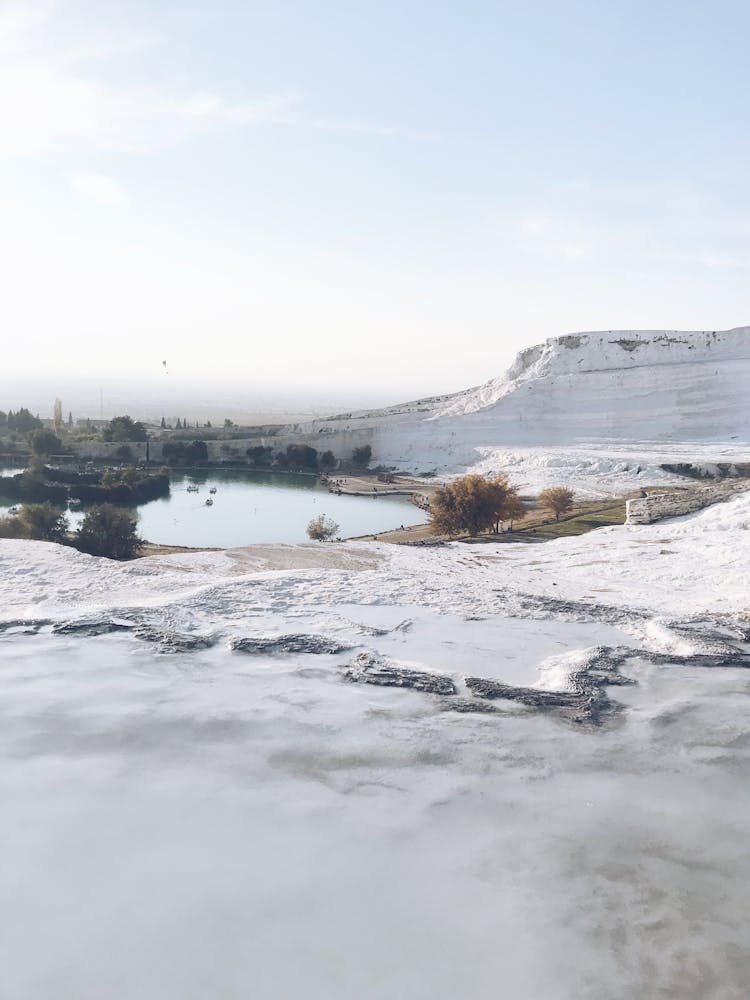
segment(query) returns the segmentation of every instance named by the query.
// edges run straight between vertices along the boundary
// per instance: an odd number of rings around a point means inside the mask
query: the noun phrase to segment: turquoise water
[[[201,473],[173,476],[170,497],[150,502],[138,508],[138,531],[141,537],[154,543],[207,547],[228,547],[259,543],[283,542],[292,543],[307,541],[306,526],[312,518],[324,513],[339,524],[341,538],[388,530],[404,525],[423,523],[425,513],[403,497],[355,497],[331,495],[315,476],[301,475],[207,470]],[[83,515],[73,512],[68,515],[72,529],[76,527]],[[199,493],[187,492],[187,485],[198,485]],[[213,506],[206,506],[205,502],[210,496]],[[215,494],[208,493],[211,486],[217,490]]]

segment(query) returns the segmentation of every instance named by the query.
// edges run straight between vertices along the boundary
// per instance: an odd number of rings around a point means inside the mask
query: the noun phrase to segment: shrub
[[[49,503],[25,504],[17,516],[23,531],[23,536],[32,539],[61,543],[65,542],[68,530],[67,519],[62,511]]]
[[[330,518],[322,514],[310,521],[306,529],[308,536],[311,540],[326,541],[337,535],[340,526]]]
[[[136,519],[127,511],[106,503],[89,509],[77,533],[75,544],[80,551],[93,555],[122,560],[133,558],[144,542],[136,535]]]
[[[19,538],[24,537],[23,532],[23,528],[17,516],[11,515],[0,518],[0,539]]]
[[[19,513],[0,519],[0,538],[21,538],[64,543],[67,537],[68,525],[66,517],[60,509],[49,503],[25,504]]]

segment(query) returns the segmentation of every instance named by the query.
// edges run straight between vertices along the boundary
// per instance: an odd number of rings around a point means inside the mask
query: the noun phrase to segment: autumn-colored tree
[[[508,499],[504,512],[503,520],[508,521],[510,529],[512,529],[514,521],[519,520],[525,516],[526,510],[524,503],[518,493],[514,492]]]
[[[566,487],[550,487],[542,491],[538,497],[538,502],[540,506],[554,513],[557,521],[559,521],[560,515],[569,511],[573,505],[575,495],[573,491]]]
[[[430,501],[430,518],[432,527],[439,533],[454,535],[465,532],[474,536],[484,530],[499,529],[500,522],[518,514],[520,500],[516,488],[510,484],[505,476],[499,475],[490,481],[477,473],[459,478],[435,491]]]
[[[495,533],[499,533],[501,521],[511,521],[524,515],[525,509],[522,501],[518,493],[518,488],[510,484],[506,476],[498,473],[489,483],[489,492],[493,508],[493,521]]]

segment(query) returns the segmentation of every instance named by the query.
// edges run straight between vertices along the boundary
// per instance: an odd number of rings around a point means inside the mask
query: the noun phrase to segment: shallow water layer
[[[682,1000],[744,997],[750,968],[744,887],[750,871],[745,838],[750,811],[746,798],[748,683],[742,670],[703,670],[630,661],[625,670],[639,683],[613,693],[627,707],[616,725],[586,731],[517,705],[491,716],[446,713],[441,696],[343,682],[342,669],[353,655],[242,655],[221,642],[211,649],[168,655],[128,634],[84,638],[41,634],[0,639],[4,698],[0,707],[0,847],[0,960],[4,997],[130,1000],[293,997],[440,1000],[458,997],[566,1000],[658,996]],[[455,676],[471,672],[534,684],[539,663],[555,653],[628,638],[609,626],[504,619],[465,621],[409,607],[337,605],[338,634],[390,656]]]

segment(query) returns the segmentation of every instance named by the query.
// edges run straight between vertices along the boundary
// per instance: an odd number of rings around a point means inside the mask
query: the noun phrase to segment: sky
[[[171,379],[172,383],[328,389],[395,398],[464,389],[501,373],[519,349],[566,332],[605,329],[721,329],[750,323],[750,130],[748,121],[750,4],[743,2],[541,0],[449,3],[438,0],[178,0],[0,0],[0,328],[3,377]]]

